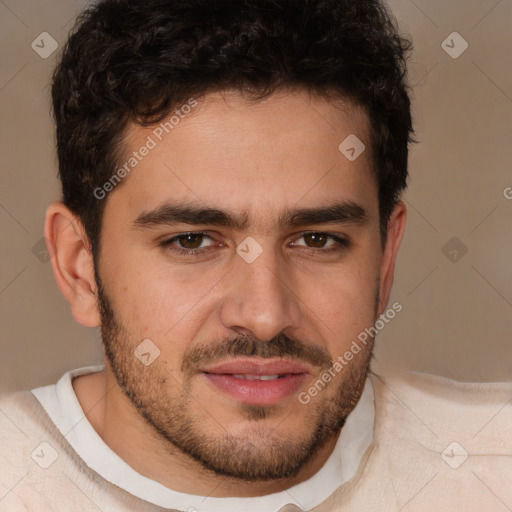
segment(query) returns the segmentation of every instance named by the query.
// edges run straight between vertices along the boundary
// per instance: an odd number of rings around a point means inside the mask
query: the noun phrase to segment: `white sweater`
[[[448,379],[422,374],[409,374],[391,379],[371,375],[375,396],[375,419],[374,440],[366,452],[354,478],[343,484],[319,506],[313,512],[376,512],[397,511],[436,512],[471,511],[498,512],[512,510],[512,383],[459,383]],[[20,392],[0,399],[0,512],[79,512],[83,511],[120,512],[124,511],[153,512],[167,510],[148,503],[115,486],[90,469],[77,455],[52,422],[31,392]],[[295,506],[282,508],[283,512],[301,510]],[[52,460],[54,451],[57,458]]]

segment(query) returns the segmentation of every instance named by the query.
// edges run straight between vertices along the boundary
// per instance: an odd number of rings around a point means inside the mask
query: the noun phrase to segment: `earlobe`
[[[389,220],[386,245],[383,252],[380,268],[380,278],[379,301],[377,315],[382,314],[387,306],[394,278],[394,270],[396,258],[403,236],[405,230],[406,218],[406,205],[401,201],[394,208]]]
[[[74,319],[83,326],[94,327],[100,325],[92,254],[84,227],[78,217],[62,203],[56,201],[47,208],[45,221],[44,234],[51,261],[54,276],[59,288],[70,305]]]

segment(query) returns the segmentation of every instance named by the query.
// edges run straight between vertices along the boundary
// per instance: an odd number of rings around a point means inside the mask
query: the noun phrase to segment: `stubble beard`
[[[98,298],[101,320],[101,332],[107,361],[120,387],[139,413],[173,454],[177,449],[216,474],[247,482],[268,481],[295,477],[306,464],[312,460],[323,446],[338,435],[348,416],[359,400],[369,371],[373,348],[373,340],[358,355],[358,364],[347,366],[320,392],[307,405],[307,415],[296,426],[294,438],[279,431],[279,426],[271,427],[266,420],[281,415],[284,421],[288,415],[279,405],[263,406],[240,404],[240,417],[250,424],[241,434],[230,434],[225,426],[221,425],[205,412],[208,408],[191,395],[190,380],[185,377],[181,384],[157,359],[150,367],[143,366],[132,351],[139,344],[117,320],[109,300],[97,276]],[[318,356],[326,370],[330,363],[328,354],[308,350],[301,341],[282,336],[267,343],[245,338],[229,340],[210,349],[204,347],[182,363],[182,370],[201,355],[205,358],[207,354],[254,355],[262,357],[299,355],[313,359]],[[172,396],[162,390],[174,389]],[[210,427],[204,418],[212,420]]]

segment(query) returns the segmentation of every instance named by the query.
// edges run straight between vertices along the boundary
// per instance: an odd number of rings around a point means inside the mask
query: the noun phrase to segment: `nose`
[[[223,325],[227,328],[241,334],[249,335],[263,341],[269,341],[283,331],[298,328],[301,320],[300,300],[293,288],[289,274],[285,268],[286,263],[280,260],[267,249],[253,263],[248,263],[238,256],[233,268],[229,275],[230,279],[226,294],[222,302],[220,314]]]

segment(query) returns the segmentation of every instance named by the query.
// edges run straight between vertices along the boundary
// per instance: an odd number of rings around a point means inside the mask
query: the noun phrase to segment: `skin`
[[[48,207],[45,232],[57,284],[68,301],[76,321],[85,326],[100,327],[109,354],[104,372],[73,379],[73,386],[90,423],[107,444],[140,473],[180,492],[214,496],[258,496],[286,489],[309,478],[325,463],[336,443],[343,421],[357,403],[367,374],[372,346],[362,351],[306,406],[297,399],[298,392],[307,390],[325,371],[325,362],[343,354],[360,332],[374,323],[376,317],[385,311],[392,285],[395,260],[405,226],[406,209],[401,201],[390,217],[386,247],[382,247],[379,229],[377,181],[371,168],[367,115],[349,103],[316,99],[302,91],[278,92],[256,104],[234,92],[208,94],[107,197],[101,233],[101,251],[98,263],[101,290],[96,283],[88,240],[80,221],[60,202]],[[191,355],[202,353],[210,364],[231,359],[222,350],[235,340],[250,339],[260,354],[281,335],[288,336],[292,354],[278,354],[293,360],[298,341],[322,356],[322,365],[297,357],[310,371],[297,393],[269,406],[249,407],[219,391],[191,361]],[[164,224],[134,227],[137,217],[169,201],[206,205],[248,217],[244,229],[214,225]],[[282,226],[277,221],[282,213],[292,209],[322,207],[342,201],[354,202],[366,211],[366,221]],[[315,430],[322,421],[332,427],[294,470],[276,479],[261,476],[279,460],[289,461],[299,448],[310,447]],[[199,256],[179,255],[159,243],[190,231],[207,232],[213,239],[193,240],[203,251]],[[226,471],[215,470],[173,443],[187,424],[187,431],[204,443],[198,449]],[[352,163],[339,152],[338,145],[351,133],[366,144],[366,151]],[[161,353],[150,366],[143,366],[132,352],[143,339],[150,339]],[[143,144],[151,129],[131,125],[125,135],[126,156]],[[256,260],[248,264],[235,250],[250,235],[264,250]],[[303,236],[312,231],[343,237],[350,244],[341,247],[333,240]],[[253,475],[233,474],[249,465],[257,469]],[[226,469],[234,457],[242,461],[241,467]],[[106,322],[105,299],[115,321]],[[223,357],[209,360],[218,348]],[[103,300],[103,318],[100,314],[99,299]],[[176,239],[171,247],[181,248]]]

